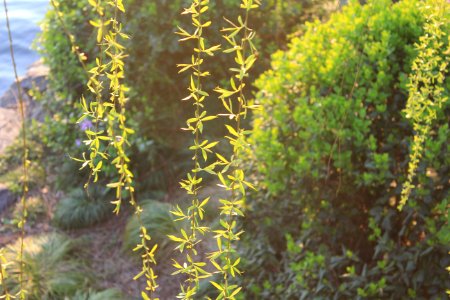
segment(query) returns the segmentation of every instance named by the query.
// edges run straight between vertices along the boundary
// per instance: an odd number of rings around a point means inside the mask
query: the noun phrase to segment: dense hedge
[[[132,123],[137,132],[133,137],[132,161],[139,162],[135,167],[137,180],[144,179],[146,187],[157,188],[174,187],[178,185],[175,176],[183,166],[180,162],[190,162],[190,153],[181,151],[187,148],[185,142],[189,135],[179,129],[185,125],[185,121],[191,114],[191,106],[180,101],[185,95],[186,78],[178,74],[176,65],[190,60],[189,47],[180,47],[177,37],[174,33],[178,25],[189,22],[189,18],[180,16],[183,7],[188,7],[188,1],[178,0],[163,0],[153,1],[131,0],[126,3],[127,9],[124,31],[132,36],[126,45],[128,55],[126,80],[130,88],[129,115],[128,120]],[[81,113],[76,107],[83,92],[86,79],[75,55],[71,54],[71,46],[59,21],[54,10],[50,9],[43,23],[43,32],[39,41],[41,45],[42,53],[51,70],[51,87],[58,96],[47,95],[46,107],[53,116],[40,130],[42,139],[57,154],[63,153],[80,154],[79,143],[75,144],[75,139],[83,139],[78,126],[73,125]],[[314,18],[323,18],[333,6],[324,4],[331,3],[331,0],[293,0],[283,1],[272,0],[265,1],[261,9],[251,22],[258,29],[260,57],[257,74],[268,68],[270,53],[285,46],[288,34],[302,31],[304,21]],[[55,1],[60,4],[58,8],[69,32],[75,37],[76,43],[87,56],[86,64],[91,65],[98,51],[89,21],[93,15],[87,0],[79,1]],[[218,43],[222,40],[220,30],[226,24],[223,17],[235,17],[239,11],[236,1],[222,0],[213,3],[209,12],[214,22],[206,34],[210,43]],[[226,77],[227,68],[233,64],[231,56],[222,54],[207,62],[212,74],[209,85],[210,90],[215,87]],[[212,124],[209,128],[219,128],[207,134],[220,134],[223,127]]]
[[[249,202],[250,210],[245,229],[248,239],[246,259],[248,269],[246,274],[247,298],[259,299],[445,299],[450,280],[446,268],[449,264],[448,191],[449,183],[448,126],[449,104],[442,108],[431,134],[426,141],[426,153],[421,162],[415,189],[407,206],[401,213],[396,209],[407,170],[409,147],[413,134],[411,123],[403,114],[407,95],[408,75],[412,61],[417,54],[414,46],[423,32],[424,17],[418,9],[420,0],[405,0],[395,4],[387,0],[373,0],[362,6],[354,2],[323,25],[317,22],[309,25],[304,36],[292,40],[288,51],[280,51],[272,56],[272,69],[260,77],[256,84],[259,89],[256,100],[264,109],[255,115],[251,143],[255,144],[251,162],[261,189]],[[445,95],[449,95],[450,81],[447,77]]]

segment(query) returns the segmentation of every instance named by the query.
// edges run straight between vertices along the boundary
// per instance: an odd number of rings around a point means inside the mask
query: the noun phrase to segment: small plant
[[[30,196],[27,200],[27,216],[28,222],[34,223],[39,220],[46,216],[46,212],[47,214],[46,205],[41,197],[37,196]],[[18,202],[13,209],[12,215],[14,219],[15,220],[19,221],[21,217],[21,207]]]

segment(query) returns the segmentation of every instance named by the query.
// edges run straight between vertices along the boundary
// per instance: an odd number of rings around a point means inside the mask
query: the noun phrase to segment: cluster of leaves
[[[414,130],[403,112],[408,98],[408,75],[419,52],[415,45],[425,33],[425,16],[420,8],[422,1],[406,0],[394,4],[390,1],[380,0],[361,5],[354,1],[324,24],[310,23],[304,36],[292,39],[289,51],[273,54],[272,68],[257,81],[258,92],[256,103],[264,108],[256,113],[252,142],[255,152],[249,154],[260,191],[251,197],[244,229],[247,233],[244,256],[247,272],[244,281],[247,298],[263,299],[300,299],[323,298],[345,299],[370,298],[446,298],[445,290],[450,284],[445,268],[448,264],[448,190],[449,170],[448,141],[449,129],[448,120],[449,106],[447,101],[437,111],[424,145],[426,150],[418,166],[416,189],[412,191],[408,203],[400,213],[397,209],[402,191],[401,183],[406,179],[410,145]],[[442,53],[448,49],[449,24],[441,24],[441,31],[448,37],[442,37]],[[448,76],[440,85],[442,98],[448,97],[450,89]],[[450,11],[449,4],[442,0],[446,16]],[[436,74],[425,73],[423,78]],[[447,75],[448,68],[440,71]]]
[[[248,110],[254,107],[248,105],[244,91],[245,81],[257,57],[254,43],[255,33],[248,25],[250,12],[260,6],[260,1],[244,0],[238,5],[246,14],[237,18],[236,24],[225,18],[229,27],[222,29],[225,33],[224,38],[228,44],[227,49],[223,52],[235,54],[236,67],[229,69],[233,74],[230,80],[230,89],[219,87],[214,89],[219,95],[225,110],[221,115],[224,120],[234,120],[234,126],[225,125],[230,136],[226,136],[230,143],[233,154],[229,160],[214,150],[218,142],[202,139],[205,122],[217,119],[217,115],[209,115],[206,110],[206,100],[209,95],[206,89],[206,79],[212,74],[204,69],[205,56],[213,56],[222,47],[219,45],[209,46],[204,36],[207,28],[213,23],[203,17],[209,9],[209,1],[194,0],[190,6],[182,13],[190,15],[195,31],[191,33],[179,26],[179,33],[182,42],[193,40],[195,44],[190,63],[178,64],[180,72],[191,71],[189,93],[183,100],[192,100],[195,110],[193,118],[188,118],[186,131],[190,131],[194,138],[194,143],[189,149],[193,151],[194,168],[180,184],[193,199],[191,205],[184,211],[178,207],[172,213],[177,217],[177,221],[186,220],[191,224],[188,234],[183,228],[179,236],[169,235],[170,238],[178,244],[177,248],[182,252],[186,251],[186,261],[182,264],[175,260],[174,266],[177,270],[173,274],[187,274],[186,285],[181,287],[181,293],[177,296],[182,299],[192,299],[198,292],[201,279],[209,278],[212,274],[205,270],[206,263],[195,259],[198,255],[197,246],[201,241],[199,237],[212,230],[207,226],[202,225],[205,209],[211,197],[200,199],[199,194],[205,173],[217,175],[223,188],[230,193],[230,198],[218,200],[223,204],[219,209],[223,217],[220,221],[221,228],[214,231],[218,249],[209,255],[210,261],[222,278],[221,282],[209,281],[218,291],[217,299],[235,299],[242,288],[237,285],[231,284],[229,278],[241,273],[238,267],[240,260],[236,255],[234,244],[242,233],[238,228],[235,216],[243,216],[243,208],[245,201],[245,186],[252,186],[245,179],[240,164],[240,156],[246,147],[245,136],[248,132],[241,127]],[[216,161],[208,164],[208,156],[215,153]],[[215,170],[220,166],[222,171]],[[204,163],[199,162],[203,157]]]

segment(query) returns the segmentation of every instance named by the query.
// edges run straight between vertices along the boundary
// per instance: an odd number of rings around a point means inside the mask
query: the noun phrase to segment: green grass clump
[[[87,276],[84,268],[80,260],[76,258],[75,254],[78,248],[78,244],[64,235],[52,233],[45,235],[25,238],[25,249],[23,257],[24,269],[23,267],[24,284],[24,288],[27,292],[29,300],[45,300],[62,299],[66,296],[74,295],[78,291],[83,289],[89,281],[89,276]],[[10,275],[10,279],[7,283],[12,291],[19,289],[19,284],[17,280],[20,269],[19,263],[16,259],[20,246],[18,242],[14,245],[10,246],[7,259],[12,263],[8,269]]]
[[[123,295],[120,290],[113,288],[101,291],[90,291],[90,290],[86,292],[78,292],[69,300],[121,300],[125,299]]]
[[[63,229],[75,229],[88,227],[103,221],[111,214],[112,207],[109,202],[105,199],[107,195],[107,191],[101,191],[97,189],[93,189],[87,193],[82,189],[75,189],[65,198],[60,201],[56,206],[53,219],[55,225]]]

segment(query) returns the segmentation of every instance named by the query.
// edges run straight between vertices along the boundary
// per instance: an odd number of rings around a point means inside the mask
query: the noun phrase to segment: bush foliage
[[[438,114],[436,122],[426,142],[426,153],[420,162],[416,187],[402,213],[396,209],[400,198],[402,184],[406,178],[409,149],[413,134],[411,123],[402,112],[408,96],[407,85],[411,64],[417,53],[415,46],[423,32],[424,18],[419,9],[420,0],[406,0],[394,4],[386,0],[380,0],[361,5],[354,2],[324,24],[310,23],[303,37],[292,40],[288,51],[280,51],[272,56],[272,69],[260,77],[256,85],[260,89],[255,100],[265,109],[256,114],[251,142],[255,144],[252,165],[261,188],[249,203],[251,211],[245,225],[248,237],[247,252],[247,294],[249,298],[282,299],[402,299],[408,298],[445,299],[445,289],[450,283],[446,268],[448,264],[448,229],[447,220],[449,167],[448,144],[448,103]],[[449,96],[450,81],[446,78],[444,96]]]

